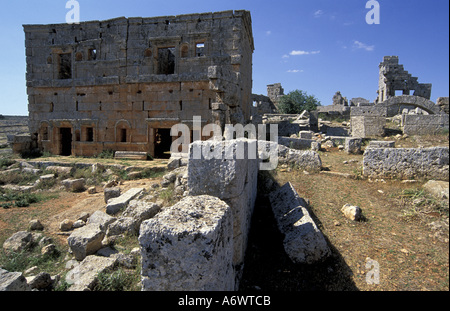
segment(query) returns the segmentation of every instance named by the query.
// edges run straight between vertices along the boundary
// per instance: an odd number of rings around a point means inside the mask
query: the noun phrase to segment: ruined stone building
[[[243,123],[250,121],[252,102],[252,56],[254,49],[251,16],[248,11],[226,11],[222,12],[148,18],[120,18],[103,21],[83,22],[79,24],[25,25],[27,72],[27,89],[29,100],[29,123],[30,131],[40,150],[60,155],[93,156],[105,150],[146,152],[157,157],[167,153],[173,140],[170,130],[174,124],[185,123],[192,129],[193,116],[201,116],[203,124],[212,123],[221,125]]]
[[[403,95],[412,95],[425,98],[429,100],[431,97],[432,84],[424,84],[418,83],[418,78],[414,77],[405,70],[403,65],[399,64],[399,56],[385,56],[379,67],[379,84],[377,103],[383,102],[392,97],[396,96],[396,91],[401,91]],[[415,91],[412,94],[411,91]]]

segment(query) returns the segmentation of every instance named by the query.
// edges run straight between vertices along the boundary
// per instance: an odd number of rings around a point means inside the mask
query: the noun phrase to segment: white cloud
[[[296,70],[289,70],[286,72],[291,73],[298,73],[303,72],[303,70],[299,70],[295,69]]]
[[[367,51],[372,51],[376,48],[375,47],[374,45],[368,45],[359,41],[355,40],[354,40],[353,44],[353,48],[358,49],[363,49]]]
[[[323,10],[317,10],[316,12],[315,10],[314,16],[315,18],[319,18],[320,17],[324,14]]]
[[[284,59],[289,58],[289,55],[285,54],[281,57]]]
[[[266,35],[269,36],[272,34],[272,31],[268,30],[267,32],[266,30]]]
[[[290,52],[290,55],[292,56],[307,55],[311,55],[318,54],[321,52],[319,51],[306,51],[298,50],[294,50]]]

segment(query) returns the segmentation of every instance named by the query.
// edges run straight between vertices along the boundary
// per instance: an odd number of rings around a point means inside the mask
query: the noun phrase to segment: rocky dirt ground
[[[261,175],[259,182],[259,195],[253,218],[243,278],[240,287],[241,291],[305,291],[315,290],[324,291],[449,291],[448,201],[436,199],[423,191],[424,182],[406,183],[396,180],[368,180],[361,177],[362,155],[348,155],[336,148],[320,151],[323,166],[328,169],[318,174],[309,174],[286,167],[279,167],[276,171]],[[333,254],[323,262],[311,266],[293,264],[284,252],[281,235],[278,231],[264,190],[269,178],[281,186],[290,180],[301,197],[309,200],[311,213],[325,236]],[[59,242],[62,248],[67,248],[67,236],[59,235],[59,225],[63,219],[75,219],[83,212],[91,213],[97,210],[104,210],[105,205],[102,188],[99,184],[96,194],[66,192],[57,186],[40,192],[46,197],[42,201],[23,208],[0,208],[0,244],[15,232],[26,230],[31,219],[40,219],[45,228],[44,232]],[[443,145],[448,147],[448,137],[412,137],[397,140],[397,146],[410,147]],[[122,191],[135,187],[150,188],[153,184],[161,182],[161,176],[123,181]],[[363,221],[355,222],[344,218],[340,210],[347,203],[360,206],[363,212]],[[165,166],[167,161],[142,162],[107,159],[106,164],[157,166]],[[379,280],[376,284],[368,284],[368,277],[375,267],[367,264],[369,259],[378,264]],[[42,159],[48,161],[86,162],[99,160],[56,157]],[[335,175],[328,172],[344,173],[348,175]]]

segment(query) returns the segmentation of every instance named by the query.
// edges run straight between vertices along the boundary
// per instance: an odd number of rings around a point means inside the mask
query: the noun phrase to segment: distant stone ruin
[[[418,83],[418,78],[412,76],[409,72],[405,70],[403,65],[399,64],[399,56],[385,56],[382,63],[379,66],[379,82],[378,97],[375,103],[380,103],[385,101],[392,97],[400,95],[412,95],[425,98],[429,100],[431,97],[431,93],[432,85],[427,83],[427,84]],[[403,93],[397,95],[395,91],[400,91]],[[414,90],[413,94],[410,93]]]

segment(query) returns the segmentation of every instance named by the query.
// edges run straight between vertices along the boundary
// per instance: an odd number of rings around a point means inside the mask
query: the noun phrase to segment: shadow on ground
[[[352,279],[352,272],[338,251],[325,236],[331,251],[332,255],[323,262],[311,265],[293,263],[285,252],[283,245],[283,236],[279,231],[267,195],[269,191],[263,187],[259,187],[258,196],[255,206],[249,238],[243,274],[240,284],[240,291],[278,291],[282,292],[297,291],[359,291]],[[319,227],[320,223],[315,215],[311,215]],[[262,180],[259,184],[264,184],[267,180]],[[280,186],[276,184],[271,188]]]

